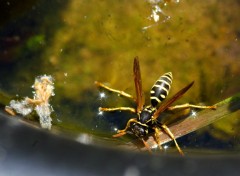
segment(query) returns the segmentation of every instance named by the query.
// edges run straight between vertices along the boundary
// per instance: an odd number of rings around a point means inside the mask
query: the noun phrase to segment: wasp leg
[[[173,134],[170,130],[166,125],[163,125],[161,126],[166,133],[171,137],[175,144],[179,152],[183,157],[184,155],[184,154],[180,147],[179,146]]]
[[[131,123],[136,122],[137,123],[138,122],[137,119],[133,118],[131,119],[127,122],[127,123],[126,127],[122,130],[118,130],[117,132],[118,133],[112,136],[114,137],[119,137],[125,135],[127,130],[130,126]]]
[[[179,105],[168,107],[168,110],[171,110],[183,108],[191,108],[206,109],[214,109],[218,108],[214,105],[212,106],[208,106],[194,105],[190,104],[186,103],[186,104]]]
[[[118,90],[114,89],[111,88],[99,82],[95,81],[95,84],[99,87],[101,87],[111,92],[113,92],[125,97],[132,99],[135,101],[136,101],[133,97],[133,96],[123,91]]]
[[[162,148],[160,140],[160,132],[158,128],[154,128],[155,131],[154,136],[156,141],[158,145],[160,150],[162,150]]]
[[[151,149],[147,142],[143,139],[141,137],[141,139],[147,150],[151,153],[152,153]]]
[[[136,113],[136,110],[134,108],[128,107],[124,107],[110,108],[104,108],[100,107],[99,110],[100,111],[105,111],[109,112],[114,111],[129,111],[133,113]]]
[[[126,134],[126,131],[121,131],[123,132],[119,132],[116,134],[112,136],[114,137],[120,137]]]

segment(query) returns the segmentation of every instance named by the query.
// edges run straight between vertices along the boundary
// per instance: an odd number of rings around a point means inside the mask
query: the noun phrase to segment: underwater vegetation
[[[54,91],[57,95],[51,101],[55,111],[52,124],[65,132],[70,132],[76,134],[83,132],[99,136],[110,137],[114,132],[115,127],[122,129],[132,115],[126,113],[104,114],[99,114],[98,107],[103,106],[109,107],[113,106],[132,105],[129,101],[125,100],[106,92],[104,97],[101,97],[101,92],[94,86],[94,82],[98,80],[109,86],[114,87],[134,95],[134,87],[132,69],[132,59],[138,55],[140,59],[144,93],[146,97],[146,103],[150,105],[149,91],[153,83],[163,73],[172,72],[174,76],[172,89],[169,93],[169,97],[189,83],[195,81],[194,85],[183,98],[179,100],[179,104],[186,102],[193,104],[203,103],[209,105],[214,104],[234,95],[240,91],[239,32],[240,27],[239,20],[239,2],[234,0],[195,2],[189,0],[183,1],[168,1],[167,5],[159,4],[152,4],[145,1],[127,1],[115,2],[109,0],[99,1],[83,1],[72,0],[65,2],[59,1],[54,3],[46,1],[36,1],[34,8],[26,11],[17,18],[13,18],[0,27],[0,56],[1,91],[3,95],[10,95],[10,99],[17,94],[20,98],[32,95],[30,86],[36,75],[51,75],[55,78]],[[229,143],[237,148],[239,144],[239,112],[231,113],[225,118],[195,133],[195,137],[208,135],[217,140]],[[191,139],[185,138],[186,146]],[[0,104],[7,105],[6,100]],[[154,5],[158,5],[159,9]]]

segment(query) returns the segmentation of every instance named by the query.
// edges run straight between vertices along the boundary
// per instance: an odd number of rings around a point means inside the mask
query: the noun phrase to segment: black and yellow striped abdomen
[[[165,99],[168,94],[171,87],[172,79],[172,74],[173,73],[169,72],[161,76],[155,83],[152,88],[150,92],[151,105],[154,107],[155,107],[161,102]]]

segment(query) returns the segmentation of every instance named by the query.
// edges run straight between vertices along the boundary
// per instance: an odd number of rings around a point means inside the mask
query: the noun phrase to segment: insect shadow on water
[[[166,101],[162,105],[161,103],[167,96],[171,87],[172,81],[172,73],[170,72],[166,73],[159,78],[152,87],[150,91],[150,95],[151,105],[145,105],[145,100],[144,95],[142,89],[142,84],[140,68],[138,57],[135,57],[133,66],[134,80],[136,94],[136,98],[129,94],[123,91],[113,89],[101,83],[96,81],[95,83],[97,86],[118,94],[127,98],[129,98],[136,102],[136,108],[128,107],[105,108],[101,107],[98,109],[101,111],[113,112],[116,111],[129,111],[138,115],[136,116],[138,117],[129,119],[127,123],[125,128],[116,132],[118,133],[112,136],[115,137],[119,137],[125,135],[128,131],[134,135],[141,140],[150,153],[151,152],[151,148],[144,139],[149,133],[154,132],[154,138],[160,149],[162,149],[161,145],[160,132],[162,130],[171,137],[175,144],[177,149],[181,155],[184,155],[175,138],[175,137],[166,124],[166,123],[161,121],[160,114],[167,110],[171,111],[177,109],[191,108],[210,109],[215,109],[217,106],[203,106],[188,104],[188,103],[180,105],[170,106],[191,88],[194,82],[192,82],[178,92],[172,97]]]

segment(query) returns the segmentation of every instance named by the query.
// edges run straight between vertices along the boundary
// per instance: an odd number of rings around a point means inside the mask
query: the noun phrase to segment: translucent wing
[[[134,60],[133,70],[134,74],[134,79],[136,94],[137,111],[138,112],[139,112],[143,109],[144,101],[144,97],[142,89],[142,84],[141,75],[139,62],[138,57],[135,57]]]
[[[180,98],[181,98],[182,95],[187,92],[190,87],[195,83],[193,82],[191,82],[191,83],[182,89],[178,92],[165,103],[159,107],[153,115],[153,119],[157,119],[159,117],[160,113],[161,113],[167,109],[170,105]]]

